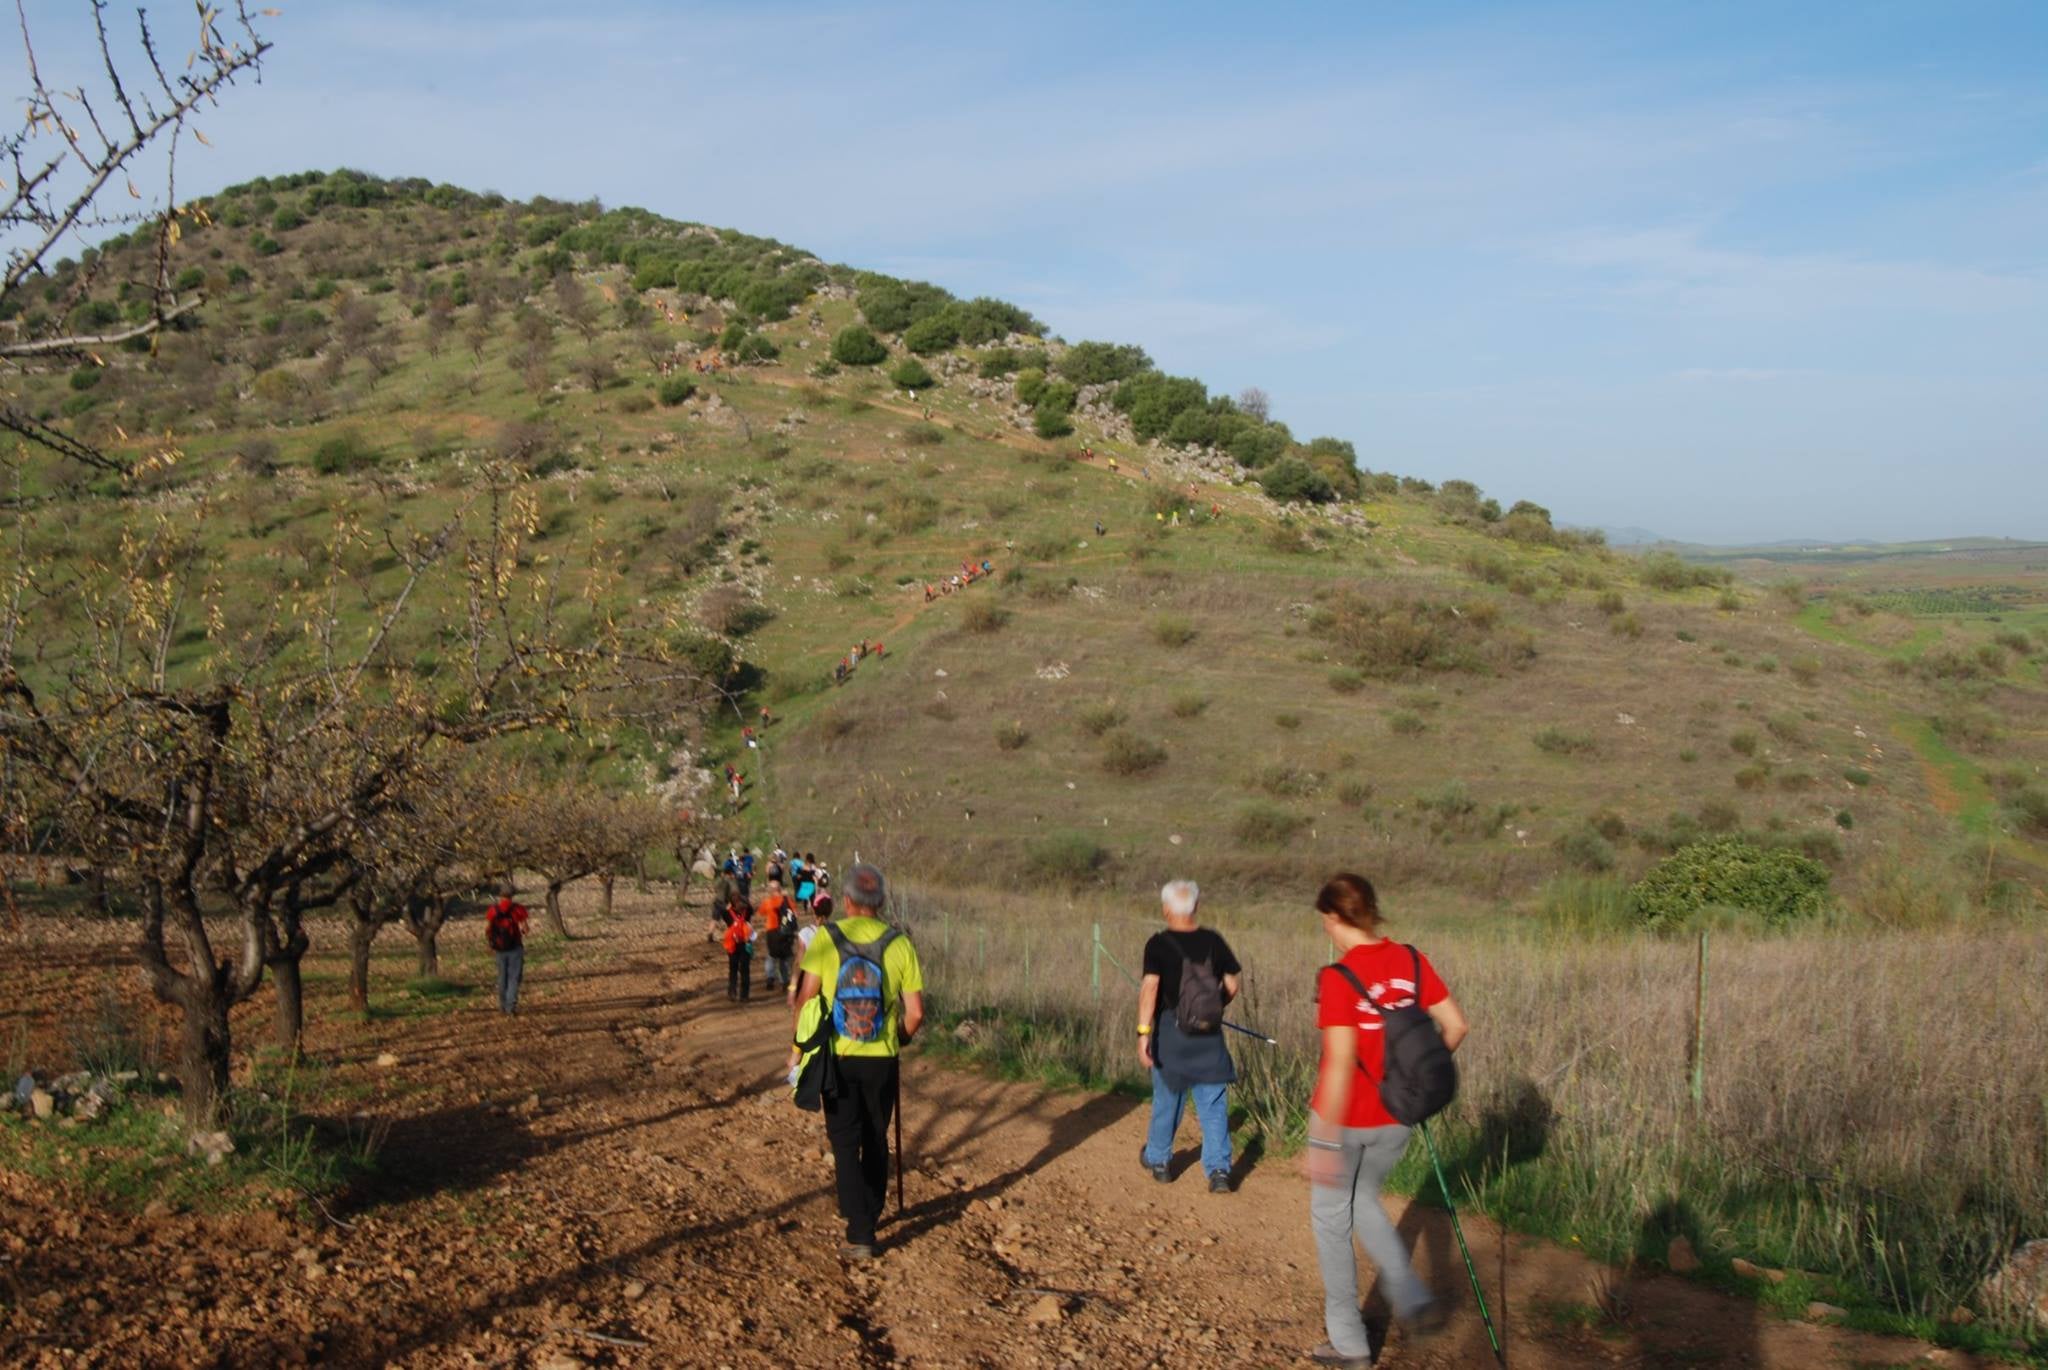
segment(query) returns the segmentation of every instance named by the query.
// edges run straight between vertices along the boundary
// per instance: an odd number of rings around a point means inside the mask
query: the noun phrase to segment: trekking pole
[[[898,1072],[894,1087],[895,1172],[896,1178],[897,1215],[900,1221],[904,1211],[903,1153],[902,1130],[902,1094],[901,1090],[902,1062],[899,1050],[898,1063]]]
[[[1425,1120],[1420,1127],[1457,1241],[1489,1340],[1497,1362],[1505,1367],[1506,1360],[1477,1275],[1454,1203],[1451,1197],[1432,1135]]]
[[[1277,1039],[1227,1020],[1222,1020],[1221,1026],[1225,1027],[1251,1037],[1270,1046],[1279,1046]]]

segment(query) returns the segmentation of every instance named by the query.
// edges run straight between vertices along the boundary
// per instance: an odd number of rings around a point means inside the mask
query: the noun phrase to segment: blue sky
[[[599,198],[775,236],[830,258],[1018,300],[1066,336],[1141,342],[1162,365],[1230,391],[1259,384],[1298,433],[1351,437],[1368,467],[1475,481],[1506,499],[1534,497],[1565,519],[1719,541],[1812,537],[2048,536],[2048,8],[2040,3],[1089,5],[353,4],[322,0],[266,21],[278,48],[261,87],[240,89],[203,126],[215,149],[188,154],[182,187],[195,192],[267,171],[348,165],[516,194]],[[40,0],[31,16],[53,29],[75,5]]]

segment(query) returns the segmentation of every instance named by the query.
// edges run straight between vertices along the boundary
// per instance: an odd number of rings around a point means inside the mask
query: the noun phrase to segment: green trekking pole
[[[1452,1225],[1493,1353],[1500,1364],[1505,1367],[1505,1357],[1478,1278],[1431,1134],[1426,1120],[1420,1126],[1431,1161]]]

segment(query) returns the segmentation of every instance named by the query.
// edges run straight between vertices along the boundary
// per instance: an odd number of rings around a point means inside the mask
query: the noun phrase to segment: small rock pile
[[[108,1075],[76,1070],[43,1084],[33,1073],[23,1073],[0,1106],[40,1121],[78,1122],[95,1120],[121,1103],[126,1089],[141,1078],[136,1071],[119,1071]]]

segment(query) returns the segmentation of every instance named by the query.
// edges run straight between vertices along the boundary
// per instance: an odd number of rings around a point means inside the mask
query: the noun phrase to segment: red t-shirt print
[[[1357,1026],[1357,1052],[1363,1075],[1354,1072],[1349,1103],[1341,1125],[1348,1127],[1374,1127],[1397,1125],[1378,1097],[1376,1082],[1382,1077],[1384,1062],[1383,1025],[1372,1004],[1361,1000],[1349,982],[1334,970],[1324,970],[1319,977],[1317,1029],[1333,1026]],[[1340,960],[1371,993],[1372,1001],[1389,1010],[1415,1002],[1414,960],[1408,945],[1385,940],[1353,948]],[[1422,954],[1420,1001],[1425,1010],[1444,1000],[1449,992],[1427,956]],[[1320,1114],[1320,1074],[1312,1105]]]

